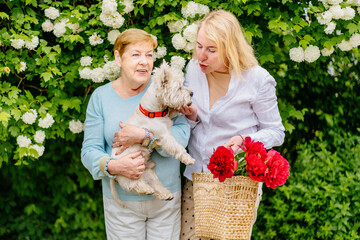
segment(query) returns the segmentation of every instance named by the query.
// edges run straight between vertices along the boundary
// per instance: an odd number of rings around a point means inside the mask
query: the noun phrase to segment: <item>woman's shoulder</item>
[[[197,60],[191,59],[188,63],[186,67],[186,71],[187,73],[190,72],[197,72],[202,70],[200,68]]]
[[[247,71],[243,73],[243,76],[246,81],[254,82],[254,83],[262,85],[263,84],[270,81],[273,82],[275,82],[275,80],[267,70],[259,65],[255,65]]]

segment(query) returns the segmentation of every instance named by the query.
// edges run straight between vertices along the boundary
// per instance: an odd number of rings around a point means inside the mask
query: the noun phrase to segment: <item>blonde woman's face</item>
[[[201,29],[200,27],[197,38],[196,53],[201,69],[205,74],[213,72],[228,72],[229,70],[221,60],[220,62],[218,51],[216,44],[208,39],[205,32],[202,27]]]

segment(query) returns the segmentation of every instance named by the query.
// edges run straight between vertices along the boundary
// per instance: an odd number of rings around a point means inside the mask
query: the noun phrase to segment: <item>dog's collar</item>
[[[140,105],[142,104],[139,104],[139,110],[146,116],[150,118],[160,117],[164,117],[166,116],[168,112],[168,108],[164,109],[166,110],[155,112],[151,112],[145,109]]]

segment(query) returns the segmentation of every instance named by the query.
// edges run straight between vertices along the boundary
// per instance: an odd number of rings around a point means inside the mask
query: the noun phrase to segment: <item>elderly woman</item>
[[[184,175],[187,179],[184,187],[182,204],[183,204],[182,228],[181,239],[196,239],[195,234],[192,183],[192,172],[209,172],[207,165],[214,148],[223,145],[231,149],[236,153],[245,137],[249,136],[254,140],[262,142],[266,148],[282,145],[284,138],[284,129],[277,104],[276,92],[275,88],[276,84],[275,80],[265,69],[258,65],[253,49],[244,36],[237,18],[232,13],[222,10],[218,10],[210,13],[200,22],[197,37],[197,43],[193,60],[188,63],[186,71],[186,83],[193,91],[193,105],[189,107],[183,107],[181,112],[187,116],[192,129],[188,148],[190,154],[196,161],[194,165],[186,166]],[[261,191],[257,200],[258,206],[261,196]]]
[[[136,29],[128,29],[117,38],[114,48],[115,61],[121,69],[121,77],[114,81],[97,88],[92,95],[87,108],[85,126],[85,133],[81,156],[83,164],[90,172],[95,180],[102,180],[105,221],[107,239],[155,240],[174,239],[179,239],[181,214],[180,209],[181,189],[180,191],[181,182],[179,161],[171,157],[160,149],[153,151],[151,158],[156,164],[154,169],[163,185],[173,193],[174,199],[170,201],[162,201],[146,195],[138,195],[124,191],[117,185],[117,190],[120,200],[126,201],[126,208],[121,207],[113,200],[110,192],[109,179],[119,174],[132,179],[138,179],[145,169],[144,158],[140,157],[141,152],[134,152],[114,160],[110,159],[112,145],[130,146],[135,143],[149,144],[153,134],[145,129],[121,123],[125,122],[138,105],[151,81],[151,74],[153,67],[153,58],[154,50],[157,46],[157,42],[154,37],[142,30]],[[174,119],[174,124],[171,128],[171,132],[180,144],[186,147],[190,133],[190,128],[185,117],[181,115]],[[117,140],[113,142],[115,131]]]

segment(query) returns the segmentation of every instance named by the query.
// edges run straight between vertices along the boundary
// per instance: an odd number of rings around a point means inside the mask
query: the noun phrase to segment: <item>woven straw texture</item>
[[[212,173],[200,173],[192,172],[193,182],[194,199],[195,225],[195,236],[201,238],[208,238],[220,240],[248,240],[251,233],[255,204],[259,184],[248,177],[240,176],[234,176],[225,180],[221,184],[218,179],[214,179]]]

